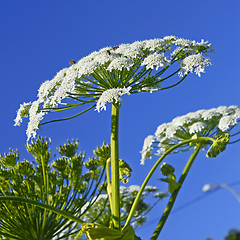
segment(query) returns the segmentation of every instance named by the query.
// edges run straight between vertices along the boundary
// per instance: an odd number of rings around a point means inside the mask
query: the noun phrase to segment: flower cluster
[[[203,74],[205,71],[205,67],[211,65],[211,63],[210,59],[206,58],[199,53],[200,54],[195,55],[191,55],[183,59],[180,64],[181,66],[181,70],[179,73],[180,76],[183,76],[189,73],[190,71],[192,74],[193,70],[194,70],[196,74],[200,77],[202,72]]]
[[[22,122],[23,117],[24,118],[27,118],[28,116],[28,112],[31,105],[31,101],[30,103],[25,103],[25,101],[22,105],[21,103],[20,106],[17,112],[17,115],[14,121],[15,121],[14,127],[15,126],[20,126]]]
[[[141,41],[137,41],[131,44],[121,44],[117,46],[104,48],[94,52],[76,62],[71,60],[71,67],[62,69],[52,80],[48,80],[41,85],[38,92],[38,98],[35,102],[21,105],[15,120],[15,125],[20,125],[23,117],[30,117],[27,131],[28,139],[32,136],[34,137],[41,121],[46,113],[51,112],[69,109],[87,104],[92,105],[74,116],[78,116],[96,106],[97,111],[104,109],[107,102],[119,101],[120,94],[126,94],[165,89],[161,87],[164,80],[178,73],[183,79],[190,73],[194,71],[200,76],[200,72],[204,72],[204,68],[210,64],[210,60],[205,55],[212,50],[211,45],[204,41],[198,42],[180,38],[173,36],[168,36],[161,39],[154,39]],[[166,73],[171,65],[175,64],[179,64],[178,70],[174,72],[169,72],[169,75],[159,79],[159,76]],[[180,83],[182,80],[176,80]]]
[[[99,112],[104,109],[105,111],[106,109],[106,103],[115,103],[120,102],[122,101],[120,97],[123,95],[128,94],[129,96],[131,87],[125,88],[126,87],[122,88],[117,88],[109,89],[103,92],[101,96],[98,100],[96,106],[96,110]]]
[[[162,124],[158,127],[154,135],[151,135],[146,138],[144,142],[143,148],[141,152],[142,155],[141,164],[144,164],[145,159],[152,156],[152,154],[157,155],[161,155],[168,149],[172,146],[181,142],[185,140],[193,138],[195,136],[204,137],[208,136],[212,137],[221,135],[221,133],[229,131],[237,124],[240,117],[240,108],[237,106],[220,106],[220,107],[207,110],[200,110],[195,112],[191,112],[183,116],[178,117],[174,118],[171,122]],[[153,154],[154,144],[157,144],[157,152]],[[190,144],[187,148],[191,148]]]

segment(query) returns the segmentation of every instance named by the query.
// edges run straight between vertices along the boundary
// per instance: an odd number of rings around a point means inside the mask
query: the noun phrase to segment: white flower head
[[[225,116],[223,116],[220,120],[218,126],[219,129],[224,132],[228,130],[231,126],[233,126],[237,124],[237,118],[233,116],[229,115]]]
[[[31,105],[31,102],[27,103],[24,102],[23,104],[20,104],[20,106],[17,112],[17,115],[14,121],[15,121],[14,127],[15,126],[20,126],[22,122],[22,121],[23,118],[27,118],[28,116],[29,109]]]
[[[126,94],[130,94],[131,87],[125,88],[125,87],[123,88],[117,88],[109,89],[103,92],[98,101],[96,105],[96,110],[99,112],[104,109],[105,111],[106,109],[106,104],[109,103],[115,103],[120,102],[122,101],[120,97]]]
[[[164,53],[159,53],[161,54],[154,52],[155,53],[151,54],[145,58],[141,65],[144,66],[146,66],[146,69],[156,69],[157,71],[159,67],[163,67],[167,64],[171,62],[164,56]]]
[[[129,193],[138,192],[140,190],[140,186],[136,185],[132,185],[128,187],[128,189]]]
[[[37,129],[38,131],[39,125],[45,114],[44,112],[38,112],[40,103],[38,102],[40,101],[36,101],[34,102],[33,102],[29,110],[29,121],[28,126],[26,131],[28,139],[27,138],[27,142],[31,137],[35,138],[36,134]]]
[[[201,110],[194,112],[192,112],[174,119],[171,122],[160,125],[155,133],[154,137],[151,135],[145,139],[146,143],[143,147],[142,153],[142,157],[141,162],[145,163],[144,162],[147,157],[154,155],[162,155],[170,147],[181,142],[191,138],[196,135],[200,137],[209,136],[218,136],[222,133],[228,131],[237,124],[240,117],[240,108],[236,106],[220,106],[220,107],[207,110]],[[158,143],[157,150],[155,154],[152,153],[153,149],[153,142]],[[189,148],[194,147],[192,146],[188,146]]]
[[[211,65],[211,63],[210,59],[205,57],[201,54],[200,53],[198,54],[194,54],[189,56],[185,58],[181,61],[180,60],[181,70],[179,73],[180,76],[183,76],[191,72],[192,74],[193,70],[194,70],[196,74],[200,77],[202,72],[203,74],[205,71],[205,67]]]
[[[128,70],[133,66],[133,62],[131,58],[123,57],[118,57],[116,58],[111,62],[107,68],[107,70],[111,72],[113,70],[117,70],[122,71],[123,68],[126,68]]]
[[[134,42],[130,44],[122,44],[112,47],[106,47],[92,53],[58,72],[52,80],[48,80],[41,85],[38,91],[38,97],[36,101],[38,106],[38,110],[28,116],[30,121],[27,132],[28,140],[31,133],[35,135],[36,129],[46,113],[70,109],[77,107],[81,108],[85,108],[73,116],[67,117],[60,120],[69,119],[78,116],[93,108],[96,104],[97,111],[104,109],[107,102],[116,102],[121,101],[121,96],[125,94],[134,93],[150,91],[149,92],[166,89],[175,85],[166,81],[170,86],[166,86],[162,87],[168,77],[160,78],[164,71],[159,71],[160,68],[167,68],[176,63],[180,64],[181,69],[179,74],[184,78],[184,75],[194,71],[199,75],[204,72],[204,68],[210,64],[210,60],[204,57],[204,54],[212,51],[209,44],[203,41],[199,42],[181,39],[171,35],[166,37]],[[15,126],[19,126],[22,121],[23,108],[20,109],[15,120]],[[87,104],[92,106],[86,108]],[[169,76],[170,77],[177,73],[177,70],[174,74]],[[98,93],[103,93],[100,97]]]
[[[143,41],[144,45],[145,44],[144,48],[147,49],[151,50],[152,51],[160,50],[161,51],[166,51],[169,47],[168,39],[159,39],[155,38],[157,39],[152,39]]]
[[[152,150],[153,149],[152,145],[154,141],[154,136],[152,135],[150,135],[146,138],[145,138],[142,151],[141,152],[142,157],[141,159],[141,163],[139,164],[144,165],[145,161],[145,160],[149,155],[149,154]]]
[[[192,134],[201,132],[205,127],[205,126],[204,122],[197,122],[193,124],[189,127],[189,133]]]
[[[121,54],[126,57],[128,58],[135,59],[141,56],[143,56],[143,48],[145,44],[144,43],[140,41],[137,41],[131,44],[123,44],[119,45],[115,51],[116,54]]]

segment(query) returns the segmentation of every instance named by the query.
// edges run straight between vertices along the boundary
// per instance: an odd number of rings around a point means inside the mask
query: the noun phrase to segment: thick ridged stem
[[[112,192],[112,208],[113,224],[114,228],[119,229],[120,229],[120,201],[119,180],[119,154],[118,135],[119,115],[119,104],[112,104],[111,128],[111,174],[112,180],[111,184]]]

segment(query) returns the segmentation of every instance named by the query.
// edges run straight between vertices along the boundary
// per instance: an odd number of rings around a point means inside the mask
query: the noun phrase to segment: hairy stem
[[[180,189],[182,188],[180,187],[173,192],[170,198],[166,208],[151,238],[151,240],[156,240],[158,237],[169,215],[171,211],[176,199]],[[181,187],[183,183],[194,161],[201,148],[201,145],[199,144],[189,159],[184,169],[180,178],[179,179],[178,183],[179,183]]]
[[[119,180],[119,152],[118,147],[119,149],[118,142],[118,135],[119,115],[119,104],[112,104],[111,134],[111,172],[112,182],[111,186],[112,190],[112,208],[113,224],[114,228],[119,229],[120,229],[120,201]]]

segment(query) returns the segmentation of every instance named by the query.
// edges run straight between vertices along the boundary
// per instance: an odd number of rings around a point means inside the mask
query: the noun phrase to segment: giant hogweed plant
[[[66,233],[58,240],[73,234],[78,224],[72,220],[67,218],[63,215],[58,215],[58,211],[67,211],[66,215],[71,213],[76,219],[81,219],[84,214],[94,203],[103,190],[104,176],[104,158],[98,156],[99,152],[95,152],[95,157],[85,160],[84,154],[76,152],[78,148],[78,141],[69,142],[58,148],[60,157],[54,160],[51,155],[51,151],[49,148],[50,140],[39,137],[35,142],[27,143],[26,148],[29,153],[35,158],[32,162],[25,160],[20,162],[18,152],[11,150],[8,154],[0,155],[0,195],[4,197],[7,196],[15,197],[20,200],[24,197],[28,200],[20,205],[15,202],[1,202],[0,209],[0,235],[12,239],[30,239],[43,240],[52,239],[57,235],[67,229],[72,228],[71,233]],[[87,203],[89,203],[85,211],[80,210]],[[31,200],[38,204],[32,205],[31,206]],[[39,208],[44,205],[47,208]],[[48,211],[53,209],[55,211]]]
[[[200,150],[208,148],[207,157],[215,157],[225,149],[231,138],[238,133],[229,134],[240,118],[240,109],[236,106],[224,107],[208,110],[204,110],[174,119],[171,123],[160,125],[155,135],[151,135],[145,140],[142,155],[142,165],[145,159],[154,155],[160,156],[144,181],[132,205],[126,220],[122,227],[120,210],[121,206],[119,164],[118,132],[119,122],[119,112],[123,95],[165,90],[176,86],[182,82],[189,74],[194,72],[199,76],[205,71],[205,67],[211,65],[211,60],[207,57],[208,53],[213,52],[211,45],[206,41],[197,42],[171,36],[167,36],[162,39],[155,39],[135,42],[131,44],[123,44],[112,47],[107,47],[92,53],[77,62],[71,61],[71,66],[62,70],[51,80],[45,82],[40,86],[37,101],[21,104],[15,120],[15,125],[20,125],[24,117],[29,118],[27,133],[27,138],[35,137],[39,126],[52,122],[74,118],[94,108],[99,112],[106,109],[106,104],[110,103],[112,107],[110,143],[110,158],[106,163],[107,189],[111,213],[112,224],[108,227],[98,224],[91,224],[87,222],[81,222],[82,229],[89,239],[135,239],[135,234],[131,225],[131,221],[146,186],[152,175],[161,163],[162,181],[168,183],[171,196],[168,204],[151,238],[157,239],[170,212],[173,204],[188,172],[193,162]],[[175,176],[173,167],[162,161],[171,153],[186,151],[192,149],[194,150],[179,179]],[[79,108],[79,112],[72,116],[66,116],[66,118],[49,120],[44,122],[43,118],[48,113],[68,110],[74,108]]]
[[[77,153],[78,147],[78,141],[70,141],[56,149],[61,157],[52,156],[50,146],[51,140],[38,137],[35,142],[27,143],[26,149],[35,158],[32,162],[25,160],[20,162],[18,151],[11,150],[8,154],[0,155],[0,196],[6,196],[17,197],[20,201],[24,197],[29,200],[20,205],[15,202],[1,202],[0,207],[0,234],[3,239],[24,239],[40,240],[65,239],[69,238],[74,239],[84,239],[81,236],[77,237],[79,230],[79,224],[72,219],[65,216],[70,214],[79,220],[86,220],[90,223],[100,223],[105,226],[109,226],[111,219],[108,197],[106,193],[105,170],[106,161],[110,156],[110,146],[104,144],[93,152],[95,156],[86,160],[85,154],[81,153]],[[146,218],[146,212],[151,211],[152,206],[145,201],[146,197],[154,193],[156,203],[167,194],[159,192],[157,188],[148,186],[145,190],[138,208],[139,213],[133,219],[135,226],[141,226],[144,222]],[[122,187],[123,193],[121,201],[124,206],[125,210],[122,214],[122,221],[127,217],[129,207],[134,199],[133,199],[139,189],[139,186],[132,186],[128,187]],[[131,168],[121,159],[120,173],[122,181],[127,182],[130,176]],[[31,205],[32,201],[36,201],[36,205]],[[47,210],[41,207],[43,206],[48,207]],[[105,213],[103,218],[101,212]],[[59,212],[64,214],[58,215]]]

